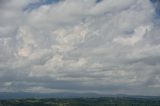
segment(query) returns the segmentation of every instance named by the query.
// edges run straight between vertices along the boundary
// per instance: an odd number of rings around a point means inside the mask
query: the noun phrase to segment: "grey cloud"
[[[0,91],[10,91],[45,92],[50,91],[48,92],[65,91],[86,92],[90,91],[109,94],[121,93],[134,94],[154,95],[159,94],[159,84],[160,80],[159,75],[159,44],[158,40],[159,26],[155,23],[159,21],[154,17],[155,9],[149,0],[118,0],[120,1],[112,0],[99,0],[101,1],[91,0],[88,1],[84,0],[67,0],[55,4],[41,5],[40,7],[27,12],[23,10],[28,4],[36,3],[36,1],[24,1],[18,2],[18,0],[11,0],[11,2],[6,2],[4,6],[0,7],[0,13],[4,14],[0,20],[0,84],[1,86]]]

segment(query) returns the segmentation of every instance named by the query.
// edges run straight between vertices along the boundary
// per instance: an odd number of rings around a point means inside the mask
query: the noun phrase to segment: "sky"
[[[20,92],[53,93],[61,92],[84,93],[115,94],[144,95],[160,95],[160,34],[160,0],[0,0],[0,82],[0,92]]]

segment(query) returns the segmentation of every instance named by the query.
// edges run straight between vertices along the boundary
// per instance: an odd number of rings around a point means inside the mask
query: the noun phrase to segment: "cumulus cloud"
[[[157,23],[160,21],[155,16],[157,9],[155,9],[154,1],[144,0],[75,0],[58,0],[50,2],[46,0],[43,1],[39,0],[15,0],[3,1],[0,2],[0,15],[1,13],[0,22],[0,91],[3,92],[36,92],[34,91],[43,92],[59,92],[63,91],[84,92],[94,92],[110,94],[124,93],[131,94],[154,95],[159,95],[160,79],[159,66],[160,62],[159,59],[160,55],[159,30],[159,26]]]

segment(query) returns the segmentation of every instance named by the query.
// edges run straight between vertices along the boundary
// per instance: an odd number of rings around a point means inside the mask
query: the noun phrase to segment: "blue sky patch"
[[[99,3],[103,1],[104,0],[96,0],[96,3]]]
[[[155,8],[156,15],[159,17],[160,17],[160,0],[150,0],[153,4]]]
[[[43,5],[49,5],[55,3],[57,3],[63,0],[39,0],[39,2],[32,3],[28,5],[24,8],[24,11],[29,10],[29,11],[34,9],[38,8]]]

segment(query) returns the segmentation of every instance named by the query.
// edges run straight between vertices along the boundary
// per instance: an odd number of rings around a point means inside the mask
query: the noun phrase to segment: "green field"
[[[0,100],[0,106],[160,106],[160,99],[158,98],[141,98],[125,97],[105,97],[101,98],[85,98],[63,99],[20,99],[4,100]]]

